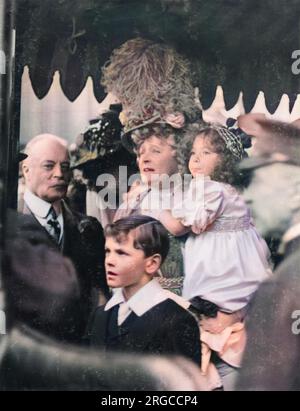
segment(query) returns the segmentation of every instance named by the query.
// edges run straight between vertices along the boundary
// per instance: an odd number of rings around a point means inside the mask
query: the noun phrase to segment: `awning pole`
[[[14,97],[13,91],[14,79],[14,61],[15,39],[14,18],[15,20],[15,0],[1,0],[0,3],[0,335],[5,334],[5,302],[2,278],[2,254],[5,240],[4,233],[5,216],[7,207],[9,174],[15,165],[11,163],[12,154],[11,145],[11,141],[13,118],[12,110]]]

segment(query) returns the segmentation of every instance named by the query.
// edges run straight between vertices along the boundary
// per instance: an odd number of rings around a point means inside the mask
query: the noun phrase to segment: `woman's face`
[[[221,162],[221,156],[213,150],[215,149],[211,144],[208,138],[200,134],[200,135],[195,138],[193,145],[189,162],[189,169],[193,177],[198,175],[211,176],[216,168]]]
[[[173,136],[166,138],[159,138],[153,135],[144,141],[138,150],[137,157],[138,165],[143,182],[150,184],[155,181],[161,181],[163,175],[171,176],[174,174],[178,173],[178,164],[175,156],[176,152],[174,148],[174,140]]]

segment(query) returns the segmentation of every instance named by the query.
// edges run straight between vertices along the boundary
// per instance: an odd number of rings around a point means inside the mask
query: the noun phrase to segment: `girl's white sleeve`
[[[224,197],[222,185],[207,178],[198,177],[193,179],[188,190],[183,196],[182,201],[178,201],[172,210],[173,217],[180,219],[183,225],[190,227],[195,234],[199,234],[206,230],[208,226],[212,224],[222,213],[224,204]]]

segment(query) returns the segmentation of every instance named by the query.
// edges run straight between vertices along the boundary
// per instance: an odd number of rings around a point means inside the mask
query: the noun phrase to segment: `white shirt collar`
[[[25,191],[24,198],[25,202],[28,207],[40,224],[48,231],[47,226],[47,219],[50,209],[52,205],[38,197],[34,194],[28,190]],[[63,213],[61,212],[57,216],[57,220],[60,225],[61,231],[60,237],[58,242],[61,243],[64,233],[64,222]]]
[[[49,203],[43,200],[28,190],[26,190],[24,196],[24,200],[27,205],[34,215],[40,218],[45,218],[48,216],[50,209],[52,205]]]
[[[106,311],[119,304],[126,302],[129,307],[137,316],[141,316],[158,304],[166,300],[170,297],[160,285],[156,279],[153,279],[143,287],[127,301],[125,299],[123,294],[122,289],[118,289],[114,294],[112,298],[109,300],[104,309]]]

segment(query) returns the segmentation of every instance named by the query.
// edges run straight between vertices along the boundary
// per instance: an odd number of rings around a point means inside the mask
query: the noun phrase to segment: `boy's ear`
[[[160,254],[155,254],[147,258],[145,269],[146,273],[150,275],[154,275],[159,269],[160,268],[162,259]]]

